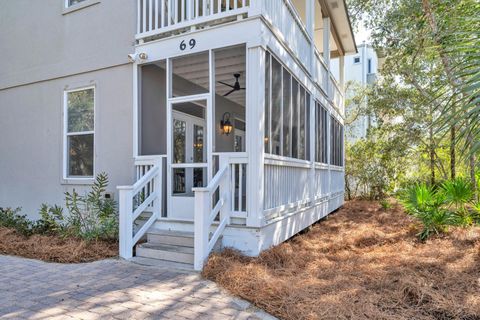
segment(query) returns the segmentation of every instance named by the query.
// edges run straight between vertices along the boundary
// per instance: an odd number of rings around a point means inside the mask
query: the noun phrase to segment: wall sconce
[[[233,130],[233,126],[230,121],[230,117],[231,117],[230,113],[226,112],[227,113],[224,113],[221,121],[220,122],[220,126],[222,130],[222,133],[228,136],[232,131]]]

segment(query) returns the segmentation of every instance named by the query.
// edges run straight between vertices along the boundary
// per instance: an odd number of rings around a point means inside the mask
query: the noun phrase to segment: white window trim
[[[360,64],[361,62],[361,57],[360,56],[356,56],[354,57],[353,58],[353,64]],[[359,61],[357,62],[355,61],[358,57]]]
[[[63,12],[62,13],[63,15],[79,10],[98,4],[102,1],[100,0],[86,0],[79,3],[73,5],[69,5],[69,0],[64,0]]]
[[[63,155],[62,176],[64,184],[89,184],[93,183],[96,175],[96,140],[95,136],[97,103],[97,91],[95,85],[88,86],[80,87],[72,89],[65,89],[63,99]],[[68,133],[68,94],[74,92],[84,91],[85,90],[94,89],[94,130],[92,131],[72,132]],[[93,176],[79,177],[70,177],[68,174],[68,136],[77,135],[87,135],[89,134],[93,134]]]

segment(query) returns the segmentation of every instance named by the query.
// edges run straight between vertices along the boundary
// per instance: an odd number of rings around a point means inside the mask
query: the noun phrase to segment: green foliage
[[[380,202],[380,204],[383,210],[385,211],[392,208],[392,205],[388,199],[382,199]]]
[[[21,208],[12,209],[10,208],[0,208],[0,227],[15,229],[19,233],[25,236],[30,236],[33,232],[33,227],[34,223],[28,219],[26,215],[20,215]]]
[[[56,235],[64,237],[78,237],[87,240],[105,240],[116,239],[118,236],[118,216],[116,203],[111,199],[107,199],[103,197],[108,185],[108,177],[104,172],[97,176],[90,192],[83,196],[79,195],[74,189],[72,193],[65,193],[66,199],[66,206],[69,214],[65,215],[62,207],[43,204],[40,210],[40,219],[34,222],[28,219],[26,215],[19,215],[20,208],[13,210],[9,208],[5,209],[0,209],[0,227],[12,228],[21,234],[27,236],[34,234]]]
[[[472,202],[474,195],[473,189],[469,181],[463,178],[457,178],[453,180],[448,180],[441,184],[441,191],[445,198],[445,202],[449,205],[455,207],[456,211],[466,212],[466,205]]]
[[[445,200],[441,192],[436,191],[434,187],[429,186],[424,183],[417,183],[408,187],[400,196],[400,201],[403,205],[408,213],[420,220],[423,226],[422,230],[418,235],[421,240],[425,240],[433,234],[439,234],[447,231],[449,225],[453,225],[455,221],[454,217],[451,212],[443,209],[442,206]]]
[[[69,227],[69,232],[86,240],[101,239],[113,239],[117,237],[118,233],[118,217],[116,203],[111,199],[107,199],[103,197],[108,185],[108,177],[104,172],[97,176],[91,191],[87,195],[83,196],[79,195],[74,189],[72,193],[66,192],[66,206],[70,214],[68,223]]]
[[[41,219],[36,222],[33,229],[34,233],[55,235],[60,234],[66,229],[65,220],[63,213],[63,208],[56,205],[52,207],[46,204],[42,204],[40,212]]]
[[[400,194],[400,201],[409,214],[419,219],[423,225],[423,229],[419,234],[420,239],[424,240],[433,234],[439,234],[447,231],[449,226],[461,226],[465,227],[480,222],[480,203],[473,202],[474,194],[472,186],[469,181],[463,178],[457,178],[442,183],[439,188],[422,183],[416,183],[409,186]]]

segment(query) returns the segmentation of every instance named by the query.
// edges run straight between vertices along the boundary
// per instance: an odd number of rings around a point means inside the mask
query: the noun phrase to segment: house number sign
[[[194,39],[190,39],[188,42],[189,49],[192,50],[196,45],[196,40]],[[183,40],[180,44],[180,49],[181,51],[185,51],[187,48],[187,44],[185,40]]]

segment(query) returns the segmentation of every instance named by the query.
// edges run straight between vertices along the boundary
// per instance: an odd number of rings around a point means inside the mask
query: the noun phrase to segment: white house
[[[345,75],[345,82],[349,85],[346,90],[346,97],[352,97],[356,94],[355,90],[358,86],[363,87],[374,84],[377,79],[377,77],[379,66],[379,59],[376,50],[369,44],[365,42],[358,46],[358,53],[354,55],[345,58],[345,69],[349,71]],[[354,142],[361,138],[363,138],[367,135],[367,131],[373,124],[374,120],[369,116],[360,116],[354,121],[346,126],[345,131],[345,137],[348,142]],[[338,59],[332,60],[332,67],[334,76],[339,80],[338,69],[339,63]],[[346,114],[348,115],[350,110],[349,111],[347,106]],[[367,100],[364,104],[368,104]]]
[[[258,255],[262,250],[284,241],[341,206],[344,198],[343,105],[343,56],[357,52],[345,3],[339,0],[41,0],[0,1],[0,137],[0,206],[21,207],[32,215],[42,202],[62,204],[64,191],[88,188],[97,172],[108,172],[113,187],[111,193],[120,204],[120,256],[143,263],[202,268],[207,255],[216,247],[233,247],[249,255]],[[340,58],[339,84],[331,74],[330,58]]]

